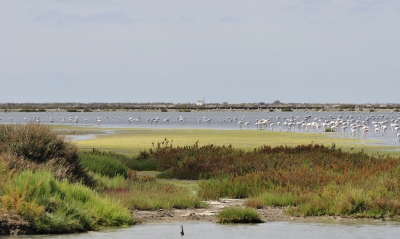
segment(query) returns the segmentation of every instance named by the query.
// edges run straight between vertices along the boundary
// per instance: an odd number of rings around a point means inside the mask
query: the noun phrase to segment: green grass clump
[[[114,169],[119,170],[125,171],[129,169],[140,171],[147,171],[156,170],[157,166],[157,161],[153,158],[148,158],[145,151],[141,152],[138,156],[132,157],[112,151],[103,151],[94,148],[90,151],[86,150],[80,153],[84,166],[95,172],[101,173],[101,171],[105,170],[107,171],[108,164],[113,169],[109,169],[110,171]],[[112,176],[112,171],[107,174]],[[118,175],[122,172],[117,172]],[[99,163],[101,165],[95,165]],[[123,173],[125,175],[127,174]]]
[[[127,177],[128,167],[123,164],[120,160],[112,155],[108,154],[104,154],[100,152],[92,151],[94,152],[86,152],[80,153],[81,162],[84,167],[90,171],[106,176],[112,177],[120,175]]]
[[[134,182],[131,186],[128,192],[124,195],[120,195],[119,198],[125,198],[124,203],[128,208],[133,209],[146,210],[167,209],[178,208],[176,209],[191,208],[199,208],[204,206],[201,201],[193,191],[188,188],[181,187],[172,185],[173,184],[168,183],[153,181],[146,182]]]
[[[251,208],[230,207],[220,211],[217,215],[217,219],[218,219],[220,223],[258,223],[262,222],[259,215],[255,209]]]
[[[96,182],[96,189],[99,190],[109,189],[113,188],[117,188],[121,187],[123,188],[127,188],[130,186],[129,185],[125,177],[121,175],[113,176],[115,177],[104,176],[100,174],[92,173],[92,176]]]
[[[264,179],[260,174],[256,173],[249,173],[241,176],[234,174],[222,176],[217,177],[206,180],[199,180],[199,187],[198,194],[201,198],[208,199],[217,199],[225,197],[232,198],[248,198],[246,197],[257,195],[269,188],[274,186],[273,184],[267,180]]]
[[[278,192],[274,191],[270,190],[272,191],[265,191],[256,197],[258,199],[264,204],[262,205],[271,206],[296,206],[298,202],[297,200],[298,198],[297,196],[290,192]]]
[[[35,172],[28,170],[18,173],[1,191],[1,196],[0,207],[22,216],[32,222],[37,233],[60,233],[79,232],[98,229],[102,227],[132,225],[134,221],[131,216],[130,211],[123,207],[116,200],[112,200],[108,198],[102,198],[91,189],[81,184],[76,183],[72,184],[67,181],[58,181],[49,171],[39,171]]]

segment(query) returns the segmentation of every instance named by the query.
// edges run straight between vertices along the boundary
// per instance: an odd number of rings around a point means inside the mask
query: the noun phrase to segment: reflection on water
[[[75,238],[110,238],[123,239],[134,238],[157,239],[180,238],[216,239],[227,238],[231,239],[244,238],[271,238],[278,239],[283,238],[310,239],[314,238],[335,239],[339,238],[343,239],[362,238],[396,238],[400,233],[400,223],[387,222],[362,224],[322,223],[277,222],[256,224],[223,225],[214,223],[202,223],[152,223],[138,225],[127,228],[109,229],[98,232],[94,232],[78,234],[60,235],[47,235],[8,237],[3,238],[32,238],[39,239],[56,238],[60,239]],[[184,226],[185,235],[181,237],[180,232],[180,224]]]

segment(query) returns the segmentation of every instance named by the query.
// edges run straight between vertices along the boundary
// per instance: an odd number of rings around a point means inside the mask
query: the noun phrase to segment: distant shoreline
[[[369,112],[400,112],[400,103],[370,104],[353,104],[309,103],[283,103],[279,102],[267,103],[262,102],[256,103],[243,103],[237,104],[221,103],[204,103],[200,104],[192,103],[120,103],[0,103],[0,112],[83,112],[132,111],[140,111],[147,112],[151,111],[160,112],[173,112],[218,111],[268,111],[272,112],[299,111],[318,111]]]

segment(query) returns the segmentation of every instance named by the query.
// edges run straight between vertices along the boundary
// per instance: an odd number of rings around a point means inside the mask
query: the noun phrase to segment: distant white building
[[[198,100],[196,104],[198,106],[203,106],[201,105],[205,104],[205,100],[204,99],[202,100]]]

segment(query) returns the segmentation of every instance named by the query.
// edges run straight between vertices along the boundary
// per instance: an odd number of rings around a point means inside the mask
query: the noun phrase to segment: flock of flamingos
[[[344,116],[340,115],[336,116],[314,117],[307,115],[306,116],[270,117],[263,119],[247,120],[245,116],[239,117],[229,117],[217,120],[221,124],[236,124],[240,130],[244,128],[248,129],[253,128],[261,130],[297,132],[309,132],[313,133],[326,132],[331,132],[335,134],[346,135],[353,137],[358,137],[365,139],[370,132],[374,137],[379,136],[385,136],[391,134],[395,137],[395,143],[400,142],[400,128],[399,124],[400,119],[393,116],[378,115],[378,116],[369,115],[363,118],[361,115],[357,116],[352,115]],[[55,123],[64,124],[69,123],[74,125],[91,123],[100,125],[103,124],[112,124],[117,120],[111,117],[106,116],[100,117],[96,117],[90,120],[86,118],[81,119],[77,116],[72,116],[70,113],[68,117],[59,117],[56,121],[52,116],[45,120],[35,115],[33,119],[23,118],[23,122],[15,122],[18,123],[26,123],[32,121],[38,123],[46,123],[51,124]],[[119,118],[119,124],[125,123],[129,125],[143,123],[154,125],[161,124],[168,124],[172,122],[176,124],[186,124],[186,118],[182,116],[171,119],[169,117],[161,119],[159,117],[149,118],[145,120],[139,116],[135,118],[131,117],[125,119]],[[198,119],[196,123],[201,124],[211,124],[212,118],[203,117]],[[9,117],[8,123],[14,123],[14,119]],[[7,123],[3,120],[0,117],[0,123]]]

